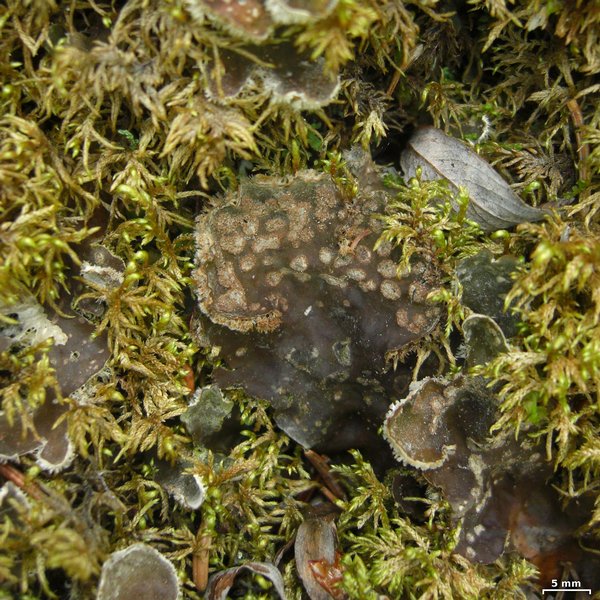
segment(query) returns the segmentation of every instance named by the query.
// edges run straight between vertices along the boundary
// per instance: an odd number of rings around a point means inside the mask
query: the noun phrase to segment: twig
[[[581,129],[584,125],[583,115],[576,99],[572,97],[566,104],[570,112],[572,121],[574,126],[577,143],[577,147],[580,165],[579,164],[580,178],[585,181],[588,181],[589,177],[588,167],[589,149],[588,144],[582,141]]]
[[[322,479],[324,484],[334,497],[338,499],[346,499],[345,492],[336,480],[330,469],[326,458],[311,450],[305,450],[304,453],[306,457],[316,470]]]
[[[19,470],[8,464],[0,464],[0,475],[13,483],[33,498],[37,500],[44,500],[44,495],[41,489],[35,484],[27,481],[24,474]]]
[[[192,560],[192,566],[193,580],[196,587],[201,592],[205,591],[208,584],[209,558],[211,543],[211,535],[206,533],[200,533],[199,531],[200,536],[198,540],[197,550],[194,552]],[[203,530],[205,525],[200,525]]]

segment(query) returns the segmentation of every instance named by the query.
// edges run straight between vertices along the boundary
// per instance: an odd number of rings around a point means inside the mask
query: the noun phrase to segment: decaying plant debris
[[[102,1],[7,0],[0,13],[0,598],[97,598],[116,590],[119,567],[140,560],[169,574],[168,593],[183,598],[404,598],[537,598],[548,579],[577,580],[598,591],[600,443],[600,150],[600,7],[597,1],[561,0],[369,0],[146,0]],[[461,155],[483,178],[492,176],[511,213],[503,226],[472,218],[490,198],[474,197],[458,168],[445,181],[431,175],[443,162],[435,152],[403,173],[401,155],[425,130]],[[438,462],[423,466],[408,419],[426,413]],[[378,430],[393,404],[395,449],[404,464],[396,463]],[[458,467],[477,464],[481,478],[459,490]],[[478,388],[477,402],[458,402],[461,382]],[[332,406],[344,398],[371,422]],[[415,408],[419,391],[433,388],[427,402]],[[306,336],[301,323],[312,313],[313,327]],[[126,583],[143,590],[150,577]]]

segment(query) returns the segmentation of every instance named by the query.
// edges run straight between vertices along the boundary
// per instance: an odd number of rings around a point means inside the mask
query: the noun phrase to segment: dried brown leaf
[[[299,576],[311,600],[330,600],[334,597],[323,584],[329,579],[328,574],[337,563],[336,547],[337,543],[336,527],[333,521],[334,513],[321,514],[321,510],[316,512],[305,519],[298,529],[294,548],[296,565]]]
[[[508,228],[520,223],[540,220],[545,216],[545,211],[527,205],[514,193],[510,187],[491,165],[457,139],[450,137],[440,130],[432,127],[418,129],[410,140],[400,159],[401,166],[406,177],[414,177],[419,167],[425,180],[446,179],[452,189],[465,188],[469,194],[471,201],[467,210],[467,217],[476,222],[486,231]]]

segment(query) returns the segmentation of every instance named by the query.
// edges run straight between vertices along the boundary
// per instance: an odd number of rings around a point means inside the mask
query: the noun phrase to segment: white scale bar
[[[547,592],[585,592],[587,591],[591,596],[592,590],[588,588],[545,588],[542,590],[542,594],[546,593]]]

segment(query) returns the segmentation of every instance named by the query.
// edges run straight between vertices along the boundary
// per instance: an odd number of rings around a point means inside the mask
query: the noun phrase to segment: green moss
[[[378,591],[384,589],[391,597],[405,598],[433,597],[448,598],[477,598],[526,597],[520,586],[536,572],[527,562],[516,557],[505,557],[494,567],[475,565],[451,551],[456,543],[456,532],[450,523],[448,506],[438,500],[422,499],[421,503],[427,507],[425,524],[417,524],[400,514],[392,500],[389,489],[376,479],[371,468],[357,452],[353,452],[354,465],[336,469],[344,475],[351,494],[350,500],[342,506],[343,511],[338,523],[339,533],[344,556],[343,563],[345,570],[341,587],[347,592],[350,598],[377,598]]]
[[[390,242],[402,251],[398,263],[398,273],[410,270],[412,257],[423,257],[437,265],[440,272],[440,287],[429,295],[430,301],[442,304],[445,308],[445,320],[416,349],[418,356],[413,378],[417,378],[420,368],[429,355],[434,354],[438,359],[440,372],[444,367],[447,359],[453,367],[457,362],[448,341],[453,330],[461,331],[461,323],[467,315],[461,300],[462,288],[455,271],[458,260],[477,253],[483,248],[496,246],[490,236],[486,236],[478,224],[466,218],[469,196],[463,188],[457,194],[450,190],[446,181],[422,181],[420,170],[415,178],[406,183],[391,176],[386,179],[387,185],[398,192],[396,198],[387,204],[388,214],[381,216],[385,228],[376,245],[376,249],[382,242]]]
[[[600,302],[598,272],[600,265],[600,245],[597,236],[591,235],[578,225],[569,225],[555,215],[547,224],[520,226],[520,232],[535,244],[529,262],[524,266],[507,300],[522,320],[521,334],[515,348],[499,357],[488,367],[487,372],[503,385],[503,416],[499,422],[498,428],[511,421],[519,429],[522,423],[533,424],[538,435],[546,435],[548,452],[560,465],[580,445],[583,432],[589,432],[597,427],[599,415],[596,402],[600,381]],[[586,478],[598,467],[589,463]]]

